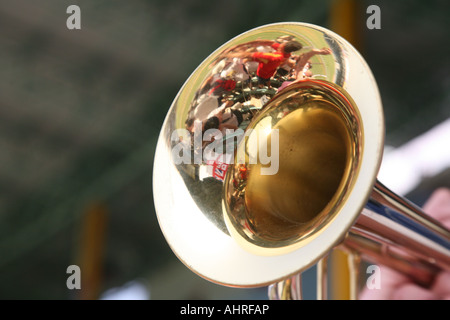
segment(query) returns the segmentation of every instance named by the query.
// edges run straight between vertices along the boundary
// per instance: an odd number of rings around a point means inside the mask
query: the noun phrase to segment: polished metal
[[[358,281],[360,273],[359,270],[361,260],[359,254],[356,250],[352,250],[348,252],[348,257],[349,279],[349,296],[350,300],[357,300],[359,292],[359,286]]]
[[[303,23],[279,23],[260,27],[237,36],[212,53],[194,72],[180,90],[164,121],[156,149],[153,176],[154,199],[159,223],[167,241],[178,258],[195,273],[213,282],[228,286],[249,287],[269,285],[269,297],[276,299],[297,299],[301,297],[301,272],[318,262],[318,299],[327,298],[326,255],[338,245],[351,252],[354,280],[357,275],[359,258],[388,265],[410,276],[423,286],[429,284],[437,270],[450,268],[450,232],[415,206],[391,192],[376,180],[384,144],[384,121],[381,101],[373,75],[362,57],[346,40],[325,28]],[[357,298],[357,284],[353,281],[351,298]]]
[[[450,270],[450,231],[437,221],[427,215],[417,206],[395,194],[377,180],[368,202],[354,226],[350,230],[349,235],[345,241],[346,246],[360,251],[362,256],[367,260],[387,265],[408,275],[421,285],[426,286],[430,285],[437,270]]]
[[[303,298],[302,294],[302,280],[301,273],[299,273],[286,279],[282,282],[279,282],[269,285],[268,290],[268,296],[270,300],[300,300]]]
[[[319,260],[316,265],[316,277],[317,281],[316,282],[316,296],[317,300],[327,300],[328,298],[328,263],[329,257],[327,254],[326,256]]]
[[[437,221],[427,215],[418,207],[404,198],[400,197],[377,181],[374,187],[368,202],[356,222],[350,229],[348,235],[339,247],[347,251],[350,276],[350,299],[357,299],[358,293],[359,265],[361,258],[366,261],[385,265],[408,276],[418,284],[424,287],[428,287],[432,285],[436,274],[442,270],[450,271],[450,231]],[[318,294],[318,299],[322,299],[322,292],[319,287],[328,283],[323,281],[322,261],[317,264],[318,270],[317,278]],[[281,289],[284,285],[282,281],[278,285]]]

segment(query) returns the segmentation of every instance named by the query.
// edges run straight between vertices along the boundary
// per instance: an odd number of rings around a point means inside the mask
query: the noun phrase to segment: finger
[[[370,289],[366,287],[362,291],[359,296],[360,301],[361,300],[389,300],[391,292],[387,290],[374,289]]]
[[[435,190],[427,201],[423,207],[423,210],[431,216],[440,221],[449,228],[450,226],[450,189],[446,188],[440,188]]]
[[[441,272],[436,278],[432,287],[433,292],[435,292],[439,295],[443,297],[447,296],[450,297],[450,272]]]
[[[437,300],[441,298],[435,293],[428,289],[423,288],[415,284],[411,283],[405,283],[394,291],[392,295],[392,300]]]
[[[410,282],[409,278],[402,274],[385,266],[379,266],[379,270],[380,284],[379,288],[369,288],[369,286],[365,286],[360,295],[360,299],[365,300],[385,300],[392,299],[393,292],[406,283]]]

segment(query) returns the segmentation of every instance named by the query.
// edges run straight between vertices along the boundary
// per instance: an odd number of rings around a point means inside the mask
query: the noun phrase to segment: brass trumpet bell
[[[377,86],[371,71],[362,57],[345,39],[325,28],[305,23],[278,23],[262,26],[237,36],[212,53],[192,74],[181,89],[169,110],[161,130],[155,155],[153,175],[154,200],[159,224],[170,247],[180,260],[195,273],[215,283],[237,287],[258,287],[292,279],[295,275],[316,263],[335,247],[343,243],[353,250],[360,250],[365,257],[398,267],[425,284],[436,268],[448,268],[450,257],[450,232],[416,208],[390,192],[376,180],[384,144],[384,122],[382,105]],[[417,255],[412,253],[416,242],[425,243]],[[428,252],[433,252],[435,259],[422,259]],[[377,226],[387,234],[376,235]]]

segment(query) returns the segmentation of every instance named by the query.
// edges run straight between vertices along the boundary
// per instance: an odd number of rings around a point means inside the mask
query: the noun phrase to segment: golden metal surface
[[[305,80],[282,90],[248,126],[247,130],[258,130],[268,133],[267,137],[268,145],[272,139],[270,132],[278,131],[279,167],[277,174],[263,175],[261,170],[265,165],[260,162],[251,165],[247,156],[244,164],[238,162],[229,169],[225,181],[224,205],[228,230],[244,248],[252,251],[255,245],[259,247],[254,252],[260,254],[275,254],[296,249],[326,226],[339,210],[342,204],[346,199],[358,170],[363,147],[361,143],[362,130],[359,115],[349,96],[336,86],[324,81],[311,81]],[[241,153],[246,154],[251,153],[252,139],[247,139],[237,148],[243,148]],[[244,167],[248,173],[243,177],[238,173]],[[266,252],[261,248],[280,248]],[[253,246],[247,246],[247,242],[251,242]]]
[[[404,273],[423,286],[429,285],[438,270],[450,270],[450,231],[429,217],[418,208],[391,192],[376,179],[383,149],[384,129],[383,112],[377,86],[369,68],[356,50],[341,37],[321,27],[299,23],[279,23],[260,27],[240,35],[221,47],[203,62],[183,86],[170,109],[162,128],[155,155],[154,170],[154,199],[160,226],[172,250],[186,266],[204,278],[227,286],[248,287],[270,285],[269,296],[275,299],[301,299],[301,272],[329,254],[337,245],[349,252],[349,298],[357,299],[359,257],[373,262],[386,264]],[[318,298],[325,298],[327,289],[327,266],[324,260],[318,267]],[[289,67],[282,72],[282,65]]]
[[[162,127],[155,154],[153,177],[154,199],[158,220],[164,235],[175,254],[191,270],[208,280],[228,286],[249,287],[268,285],[293,277],[318,261],[343,240],[365,205],[375,182],[383,148],[384,124],[380,97],[373,75],[360,55],[347,41],[325,28],[303,23],[277,23],[256,28],[234,38],[210,55],[194,72],[182,87],[169,111]],[[282,44],[292,40],[302,44],[289,54],[293,64],[285,75],[278,68],[269,80],[257,77],[251,54],[267,51],[276,53]],[[280,153],[277,174],[263,175],[262,171],[273,167],[257,157],[258,161],[250,163],[255,147],[260,147],[260,141],[266,141],[266,150]],[[205,138],[208,128],[218,129],[223,135],[216,134]],[[279,142],[274,150],[271,143],[278,134]],[[215,154],[222,142],[225,150]],[[241,161],[230,163],[230,158]],[[230,134],[226,129],[236,130]]]
[[[316,271],[317,274],[316,279],[316,294],[317,300],[327,300],[328,298],[328,263],[329,257],[328,255],[319,260],[316,266],[317,270]]]
[[[269,286],[268,291],[268,295],[271,300],[300,300],[303,298],[302,283],[302,279],[301,272],[287,279],[283,282],[276,283]]]

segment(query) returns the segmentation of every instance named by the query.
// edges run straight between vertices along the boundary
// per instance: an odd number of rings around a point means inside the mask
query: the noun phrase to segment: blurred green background
[[[339,15],[335,9],[345,1],[277,1],[255,0],[239,1],[79,0],[0,0],[0,299],[86,299],[107,298],[111,289],[138,288],[148,293],[136,297],[159,299],[226,299],[265,298],[266,288],[246,290],[220,287],[198,277],[181,264],[169,249],[157,224],[152,197],[152,165],[157,136],[169,106],[183,83],[200,62],[219,46],[238,34],[266,23],[286,21],[309,22],[340,32]],[[450,117],[450,37],[449,2],[444,0],[410,1],[353,1],[354,43],[368,62],[378,82],[385,109],[387,146],[399,146]],[[439,185],[449,185],[449,174],[444,172],[437,177],[431,177],[409,194],[420,203]],[[71,264],[81,265],[83,283],[82,290],[68,290],[66,269]],[[381,30],[366,29],[367,7],[376,3],[381,9]],[[68,30],[66,8],[74,3],[81,8],[81,30]]]

